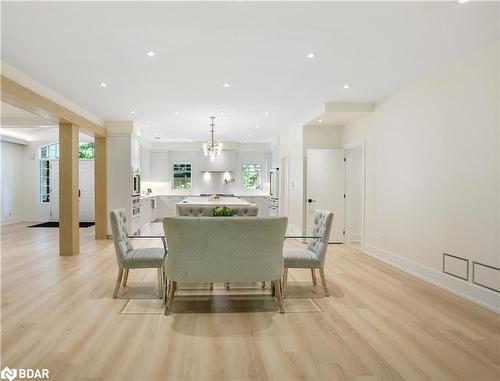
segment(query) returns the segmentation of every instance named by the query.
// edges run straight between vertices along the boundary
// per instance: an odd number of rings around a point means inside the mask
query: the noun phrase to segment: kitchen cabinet
[[[238,198],[240,198],[243,200],[250,202],[254,204],[258,207],[258,216],[266,216],[268,215],[267,204],[266,202],[267,196],[242,196]]]
[[[151,165],[150,174],[150,181],[161,182],[166,182],[170,181],[170,160],[168,152],[155,152],[151,152],[150,161]]]
[[[141,180],[144,181],[150,181],[151,177],[151,154],[150,150],[146,148],[141,146],[140,149],[140,160],[141,176]]]
[[[152,200],[151,198],[144,198],[146,199],[141,199],[141,226],[143,226],[153,221],[154,219],[153,217]]]
[[[141,167],[141,146],[139,140],[138,140],[133,136],[132,135],[131,142],[131,165],[134,170],[136,169],[140,169]]]
[[[168,196],[158,196],[157,199],[157,204],[158,218],[161,218],[172,215],[170,210],[171,208],[170,202]]]

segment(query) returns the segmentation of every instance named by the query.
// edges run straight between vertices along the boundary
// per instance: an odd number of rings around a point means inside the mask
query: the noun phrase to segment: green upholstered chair
[[[169,313],[172,305],[177,283],[245,282],[252,282],[269,281],[273,282],[276,297],[280,307],[280,311],[284,314],[284,308],[281,296],[281,280],[284,268],[283,257],[283,246],[287,223],[287,217],[248,218],[244,217],[168,217],[163,220],[168,249],[168,255],[165,262],[165,271],[168,282],[168,298],[165,314]]]
[[[322,283],[326,296],[330,295],[326,283],[324,272],[324,266],[331,228],[333,221],[333,213],[325,210],[316,210],[314,216],[314,223],[312,231],[313,236],[321,238],[315,238],[310,241],[306,248],[286,248],[284,251],[284,271],[283,294],[286,295],[286,287],[289,268],[300,268],[311,269],[311,273],[313,284],[316,285],[316,279],[315,270],[319,269]]]
[[[110,218],[116,257],[119,269],[117,278],[113,294],[113,298],[117,297],[121,282],[123,276],[123,286],[126,286],[129,269],[146,268],[157,268],[159,298],[162,298],[163,286],[163,265],[165,256],[165,252],[164,248],[148,248],[134,249],[127,235],[126,220],[125,209],[117,209],[110,212]]]

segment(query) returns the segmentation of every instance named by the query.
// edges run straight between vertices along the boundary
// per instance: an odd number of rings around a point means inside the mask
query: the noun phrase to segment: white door
[[[346,175],[345,192],[346,196],[345,205],[345,220],[346,242],[361,242],[362,238],[362,224],[363,202],[363,146],[358,146],[346,150]]]
[[[330,236],[330,242],[344,242],[345,233],[344,228],[344,191],[345,175],[344,150],[330,149],[307,149],[307,195],[306,199],[307,203],[307,232],[311,234],[313,223],[314,210],[319,209],[331,210],[334,214],[332,229]]]
[[[91,222],[95,220],[94,205],[94,199],[95,195],[94,190],[94,160],[79,160],[79,187],[80,191],[79,204],[79,221]],[[56,160],[51,161],[51,221],[59,221],[59,162]]]
[[[91,222],[95,221],[94,210],[94,160],[79,160],[79,188],[80,192],[79,203],[79,217],[80,221]]]

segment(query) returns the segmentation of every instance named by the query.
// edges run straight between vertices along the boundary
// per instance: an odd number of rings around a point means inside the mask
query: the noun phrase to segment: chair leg
[[[326,282],[324,273],[324,269],[322,268],[319,269],[319,270],[322,283],[324,290],[326,296],[329,297],[329,293]]]
[[[210,282],[210,291],[214,290],[213,289],[213,282]]]
[[[282,296],[281,298],[281,280],[276,280],[272,282],[274,282],[274,286],[277,300],[280,308],[280,313],[284,314],[285,312]]]
[[[123,273],[123,269],[119,267],[117,279],[115,285],[114,291],[113,294],[113,298],[117,298],[118,293],[122,279]]]
[[[127,283],[128,279],[129,269],[127,268],[125,269],[124,270],[122,286],[125,287]]]
[[[283,280],[282,294],[283,298],[286,298],[286,291],[288,275],[288,268],[285,267],[284,269]]]
[[[163,274],[162,267],[158,267],[160,268],[157,268],[158,288],[158,292],[160,300],[161,299],[163,298],[163,285],[162,287],[163,279]]]
[[[266,287],[266,283],[264,280],[262,283],[262,289],[265,289]]]
[[[169,290],[168,287],[169,283],[165,273],[163,270],[163,304],[166,305],[168,301],[168,294]]]
[[[165,314],[166,316],[169,315],[170,311],[171,308],[173,303],[175,291],[176,289],[176,281],[170,281],[169,284],[169,295],[167,304],[165,308]]]
[[[314,268],[311,268],[311,274],[314,287],[315,286],[317,285],[316,275],[315,270]]]
[[[230,288],[230,282],[225,282],[226,291],[227,290],[231,289]]]

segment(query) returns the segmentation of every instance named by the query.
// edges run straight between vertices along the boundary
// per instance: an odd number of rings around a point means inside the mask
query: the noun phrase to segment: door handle
[[[315,200],[310,198],[306,201],[308,201],[308,203],[313,203],[317,201]]]

